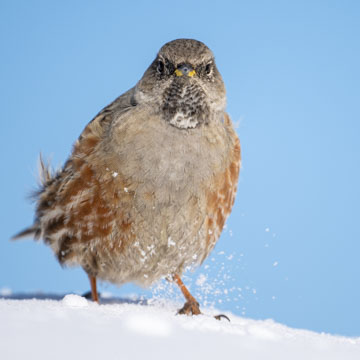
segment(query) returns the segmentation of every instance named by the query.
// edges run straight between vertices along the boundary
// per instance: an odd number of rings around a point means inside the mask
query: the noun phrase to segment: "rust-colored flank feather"
[[[200,265],[209,254],[217,242],[234,203],[240,166],[240,143],[225,109],[226,101],[224,85],[211,51],[200,41],[180,38],[164,45],[137,85],[119,97],[99,113],[86,127],[75,144],[69,158],[61,170],[53,173],[40,158],[41,188],[36,195],[36,214],[34,224],[14,237],[32,236],[36,239],[43,239],[52,249],[61,265],[81,266],[89,276],[94,301],[98,301],[96,278],[119,284],[134,282],[146,287],[163,277],[175,281],[187,300],[179,313],[200,314],[199,305],[182,282],[181,275],[186,267]]]

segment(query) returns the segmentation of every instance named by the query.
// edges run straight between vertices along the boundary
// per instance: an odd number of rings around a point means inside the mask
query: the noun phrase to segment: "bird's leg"
[[[174,276],[173,274],[173,279],[179,287],[183,294],[186,300],[186,301],[183,307],[178,312],[178,314],[197,315],[201,314],[200,307],[199,309],[199,304],[196,300],[191,294],[182,281],[179,275],[175,274]],[[220,314],[213,317],[218,320],[225,319],[229,321],[230,323],[230,319],[224,314]]]
[[[199,306],[199,304],[196,300],[191,294],[182,281],[179,275],[175,274],[174,276],[173,274],[173,279],[179,287],[184,296],[186,300],[186,301],[183,307],[178,312],[179,314],[196,315],[201,314]]]
[[[91,287],[91,291],[92,299],[93,301],[99,303],[98,293],[97,290],[97,286],[96,277],[88,275],[89,277]]]

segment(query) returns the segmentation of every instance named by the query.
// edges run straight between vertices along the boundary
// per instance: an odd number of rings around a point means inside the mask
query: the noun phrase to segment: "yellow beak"
[[[174,71],[175,75],[179,77],[185,75],[187,75],[189,77],[194,77],[192,76],[196,75],[196,71],[192,69],[185,66],[181,66]],[[189,71],[190,70],[192,71]]]
[[[184,75],[183,74],[179,69],[178,69],[175,70],[175,75],[179,77]]]

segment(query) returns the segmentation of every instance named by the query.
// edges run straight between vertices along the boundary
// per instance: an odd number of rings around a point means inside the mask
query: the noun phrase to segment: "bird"
[[[226,109],[226,93],[223,80],[217,68],[213,53],[203,42],[192,39],[176,39],[162,46],[151,64],[134,87],[124,93],[98,113],[86,126],[73,146],[70,156],[61,168],[56,171],[40,156],[40,187],[34,196],[36,209],[33,225],[15,235],[14,239],[30,236],[50,246],[61,266],[81,266],[89,277],[93,301],[99,302],[97,279],[119,285],[130,282],[146,287],[163,278],[176,283],[185,297],[185,303],[178,314],[197,315],[201,313],[199,304],[181,280],[182,273],[190,267],[200,266],[212,250],[218,240],[233,206],[236,194],[241,160],[240,142]]]

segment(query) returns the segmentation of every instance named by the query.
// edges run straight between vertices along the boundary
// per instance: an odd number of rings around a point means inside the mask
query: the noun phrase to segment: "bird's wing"
[[[78,139],[74,146],[73,154],[80,150],[77,148],[86,149],[86,152],[94,150],[93,147],[96,143],[103,139],[106,134],[108,130],[110,125],[116,116],[117,119],[123,114],[133,107],[137,105],[134,94],[135,92],[135,86],[120,96],[102,110],[90,121],[81,134]],[[66,169],[66,163],[64,167]]]
[[[135,88],[131,88],[107,106],[92,119],[85,128],[74,145],[72,154],[64,165],[63,168],[55,172],[51,170],[50,164],[44,162],[40,154],[39,168],[40,176],[40,188],[33,196],[36,201],[36,214],[33,225],[23,230],[12,237],[12,240],[28,237],[34,237],[35,239],[46,238],[46,230],[56,230],[64,220],[62,213],[57,206],[59,202],[63,201],[65,195],[76,186],[80,186],[81,177],[75,175],[81,166],[86,162],[86,158],[94,151],[104,137],[114,117],[118,118],[124,113],[136,105],[134,94]]]
[[[224,171],[215,175],[214,183],[214,187],[207,192],[207,217],[205,222],[206,226],[206,253],[202,260],[204,260],[213,248],[221,233],[227,218],[230,215],[232,207],[234,203],[236,194],[239,174],[241,163],[241,151],[239,138],[233,128],[231,120],[228,114],[225,113],[224,119],[224,123],[229,139],[230,145],[227,157],[229,159],[228,164]]]

